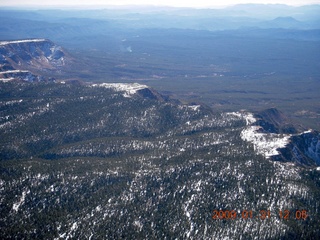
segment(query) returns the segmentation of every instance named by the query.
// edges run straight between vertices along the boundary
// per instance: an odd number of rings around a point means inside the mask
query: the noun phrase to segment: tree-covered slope
[[[276,162],[256,153],[254,145],[242,139],[241,134],[248,126],[249,113],[214,113],[204,106],[193,105],[189,106],[170,101],[141,85],[97,85],[77,83],[14,82],[0,83],[0,146],[1,150],[0,173],[0,234],[2,239],[131,239],[247,239],[319,239],[320,172],[315,168],[305,168],[289,162]]]

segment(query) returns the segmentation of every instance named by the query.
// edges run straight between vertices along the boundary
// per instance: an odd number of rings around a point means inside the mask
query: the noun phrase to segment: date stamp
[[[299,220],[305,220],[309,217],[308,216],[307,210],[300,210],[290,211],[286,209],[284,210],[279,209],[278,212],[272,212],[269,210],[261,210],[257,211],[249,210],[243,210],[239,211],[233,210],[213,210],[213,212],[212,219],[217,220],[225,220],[246,219],[258,219],[263,220],[270,219],[274,217],[276,217],[283,220],[288,220],[292,219]]]

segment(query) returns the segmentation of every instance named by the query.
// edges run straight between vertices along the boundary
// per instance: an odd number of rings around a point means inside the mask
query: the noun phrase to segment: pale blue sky
[[[20,6],[33,5],[38,6],[45,5],[43,6],[52,5],[62,6],[65,5],[72,5],[76,6],[87,5],[156,5],[163,6],[186,7],[200,7],[223,6],[239,4],[248,3],[277,4],[297,5],[316,4],[320,4],[320,0],[222,0],[224,1],[218,0],[0,0],[0,6]]]

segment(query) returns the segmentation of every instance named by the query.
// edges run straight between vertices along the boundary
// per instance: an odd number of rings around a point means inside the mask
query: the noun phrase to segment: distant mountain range
[[[63,31],[67,30],[75,34],[76,26],[82,25],[82,29],[78,28],[79,34],[85,32],[100,31],[106,28],[103,26],[127,27],[139,29],[144,28],[174,28],[204,30],[229,30],[249,27],[264,28],[286,28],[304,30],[319,29],[320,17],[319,18],[320,5],[312,5],[297,7],[273,4],[269,5],[257,4],[244,4],[222,9],[203,9],[181,8],[133,7],[110,9],[106,8],[94,10],[69,10],[47,9],[34,11],[32,10],[25,10],[0,8],[1,13],[0,18],[3,24],[1,31],[12,29],[11,24],[20,23],[16,27],[24,31],[31,27],[36,28],[34,33],[40,30],[46,30],[42,23],[47,22],[46,26],[53,30],[59,29]],[[92,21],[90,25],[81,23]],[[65,23],[63,28],[61,28],[61,23]],[[55,33],[60,37],[59,31]],[[278,25],[280,19],[282,24]],[[46,37],[52,39],[52,37]]]

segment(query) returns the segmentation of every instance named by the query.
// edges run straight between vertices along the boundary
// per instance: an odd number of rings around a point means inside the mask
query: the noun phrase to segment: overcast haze
[[[0,6],[24,6],[28,5],[41,6],[48,6],[53,5],[57,6],[66,5],[72,5],[76,6],[87,5],[156,5],[163,6],[186,7],[202,7],[223,6],[240,4],[247,3],[275,4],[298,5],[316,4],[320,4],[320,0],[250,0],[252,1],[244,0],[227,0],[221,1],[213,0],[196,0],[198,1],[190,0],[120,0],[116,1],[112,0],[85,0],[81,1],[77,0],[51,0],[47,1],[39,0],[31,0],[27,1],[23,0],[0,0]]]

